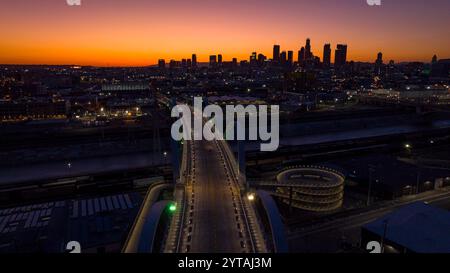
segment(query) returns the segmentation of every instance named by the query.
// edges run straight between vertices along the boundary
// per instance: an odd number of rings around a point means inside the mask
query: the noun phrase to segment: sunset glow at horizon
[[[188,58],[195,52],[200,62],[207,62],[209,55],[222,54],[225,61],[235,58],[248,60],[252,52],[262,53],[271,59],[273,44],[280,44],[283,51],[293,50],[296,59],[297,52],[305,43],[306,37],[311,39],[313,52],[322,59],[323,44],[331,43],[334,57],[334,49],[338,43],[349,44],[348,60],[374,62],[377,52],[383,52],[385,62],[392,59],[396,61],[430,61],[434,53],[440,58],[450,58],[450,0],[384,0],[381,7],[369,7],[365,0],[280,0],[276,1],[260,0],[189,0],[83,0],[80,7],[69,7],[64,0],[16,0],[3,3],[0,12],[0,64],[67,64],[105,66],[143,66],[156,64],[161,58],[166,60]]]

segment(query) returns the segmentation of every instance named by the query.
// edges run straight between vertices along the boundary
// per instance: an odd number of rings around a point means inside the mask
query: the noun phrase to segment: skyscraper
[[[383,63],[383,55],[380,51],[377,55],[377,58],[375,63],[377,64],[375,65],[382,65]]]
[[[257,52],[252,52],[251,56],[250,57],[250,64],[255,65],[256,65],[257,61]]]
[[[273,61],[275,62],[279,62],[280,60],[280,45],[274,45],[273,50]]]
[[[293,51],[288,51],[288,59],[287,57],[288,61],[288,64],[291,65],[293,64]]]
[[[209,62],[210,66],[215,66],[217,62],[217,56],[215,55],[210,55]]]
[[[165,69],[166,65],[165,60],[163,59],[159,59],[158,63],[158,67],[161,69]]]
[[[380,51],[377,55],[377,58],[375,62],[375,72],[379,75],[383,74],[382,73],[383,61],[383,55]]]
[[[432,58],[432,62],[430,63],[434,64],[437,63],[438,60],[437,55],[434,55]]]
[[[222,56],[220,53],[218,56],[218,64],[222,64],[222,60],[223,62],[222,57]]]
[[[311,46],[311,42],[309,38],[306,40],[305,53],[305,58],[306,60],[310,60],[312,57]]]
[[[330,67],[331,63],[331,46],[330,44],[326,44],[324,45],[323,58],[323,63],[325,67]]]
[[[197,67],[197,58],[196,54],[192,54],[192,65],[193,67]]]
[[[298,61],[299,65],[302,65],[305,59],[305,49],[303,46],[300,51],[298,53]]]
[[[172,69],[176,68],[177,66],[177,62],[174,60],[170,60],[169,64],[169,68]]]
[[[340,67],[346,64],[347,60],[347,45],[339,44],[338,43],[335,53],[335,67]]]
[[[259,65],[260,63],[260,65],[264,64],[265,60],[266,62],[266,56],[262,54],[258,54],[258,58],[257,60]]]
[[[285,65],[287,61],[287,55],[286,51],[282,51],[280,55],[280,64]]]

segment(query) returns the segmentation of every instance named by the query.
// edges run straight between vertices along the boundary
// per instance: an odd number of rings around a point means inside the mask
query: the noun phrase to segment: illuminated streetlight
[[[253,193],[249,193],[247,196],[248,200],[250,201],[254,201],[255,199],[255,195]]]

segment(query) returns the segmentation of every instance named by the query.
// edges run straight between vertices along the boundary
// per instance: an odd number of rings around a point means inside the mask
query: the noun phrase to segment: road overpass
[[[183,148],[183,159],[180,183],[184,185],[184,195],[177,203],[182,202],[182,210],[181,221],[174,218],[170,228],[165,251],[170,252],[189,253],[242,253],[267,252],[264,235],[260,228],[256,214],[248,200],[242,194],[244,187],[242,180],[238,179],[239,175],[236,162],[230,150],[225,141],[204,141],[186,141]],[[173,235],[177,237],[174,241]]]
[[[287,248],[283,225],[273,223],[281,223],[281,219],[277,208],[265,199],[266,206],[260,211],[255,202],[256,194],[246,193],[245,175],[240,172],[238,164],[231,149],[226,141],[222,140],[209,141],[205,140],[182,140],[182,148],[181,165],[179,169],[179,179],[175,178],[174,197],[174,204],[176,204],[176,210],[173,214],[164,241],[163,253],[265,253],[271,251],[286,252]],[[262,222],[262,218],[269,219],[270,224],[269,232],[264,232],[268,229]],[[271,240],[271,236],[276,236],[276,240]],[[141,245],[140,241],[133,245]]]
[[[217,141],[213,142],[200,141],[193,144],[195,163],[194,178],[187,187],[188,203],[186,216],[184,225],[185,231],[182,237],[181,252],[207,253],[222,252],[254,252],[253,240],[250,235],[247,216],[242,206],[239,185],[234,181],[232,172],[226,163]]]

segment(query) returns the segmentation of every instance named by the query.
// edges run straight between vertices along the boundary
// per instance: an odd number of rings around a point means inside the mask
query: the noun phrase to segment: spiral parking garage
[[[277,176],[275,195],[281,198],[282,202],[289,204],[293,207],[305,210],[317,212],[324,212],[334,210],[339,208],[343,205],[344,187],[345,178],[343,174],[336,170],[330,168],[315,166],[292,166],[281,171]]]

